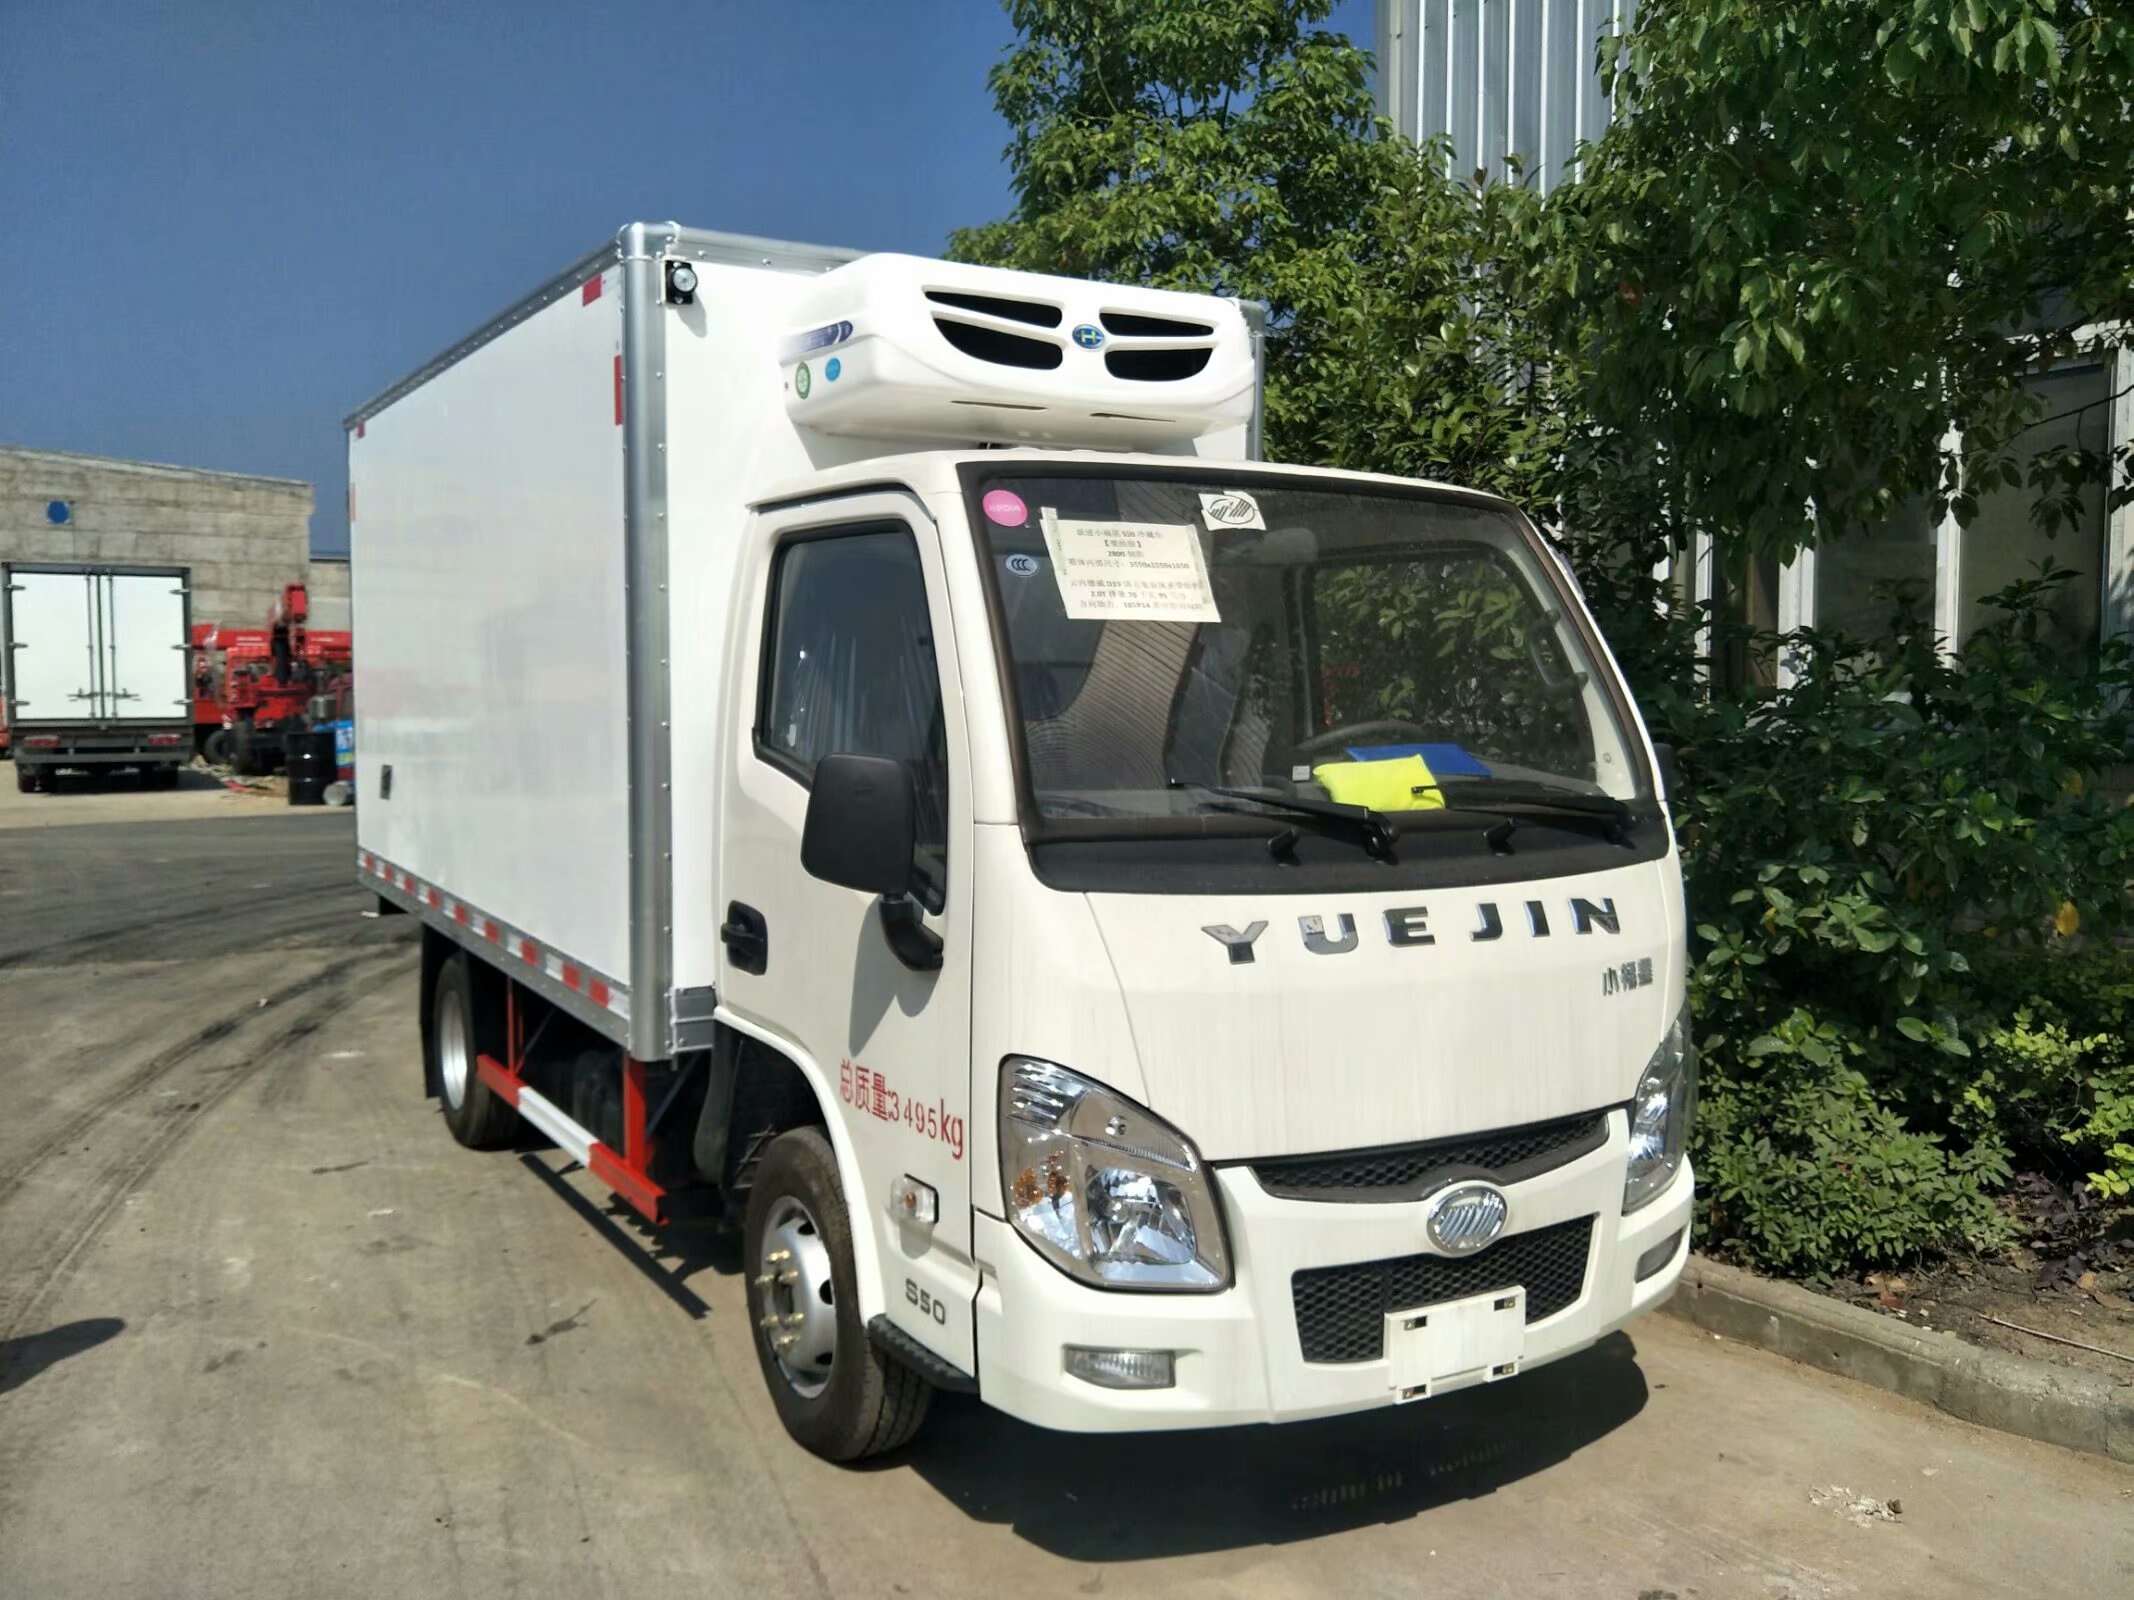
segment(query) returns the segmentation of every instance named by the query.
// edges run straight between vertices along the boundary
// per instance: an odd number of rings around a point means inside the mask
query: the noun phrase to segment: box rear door
[[[99,674],[97,646],[98,581],[88,573],[27,572],[18,569],[9,573],[8,611],[11,649],[12,721],[18,726],[34,722],[90,719],[97,715]]]
[[[103,614],[102,718],[117,721],[182,721],[190,719],[185,580],[172,574],[111,572],[100,579]]]

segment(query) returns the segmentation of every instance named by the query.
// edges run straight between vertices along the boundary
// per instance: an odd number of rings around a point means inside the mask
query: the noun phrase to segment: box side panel
[[[361,846],[611,976],[629,971],[624,520],[619,271],[611,267],[592,289],[566,294],[385,407],[349,433],[359,835]]]
[[[727,719],[723,702],[727,641],[735,621],[733,588],[749,502],[770,487],[815,470],[882,453],[882,443],[829,437],[795,427],[785,407],[778,345],[796,330],[793,308],[816,280],[814,272],[704,263],[695,305],[668,309],[665,336],[672,708],[673,981],[678,991],[709,987],[715,983],[723,906],[716,879],[716,808]]]

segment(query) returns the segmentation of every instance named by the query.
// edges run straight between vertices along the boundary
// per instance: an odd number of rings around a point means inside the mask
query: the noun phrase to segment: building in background
[[[1680,591],[1764,629],[1827,626],[1870,637],[1889,615],[1885,592],[1902,586],[1930,610],[1942,638],[1958,646],[1992,615],[1983,598],[2033,571],[2043,557],[2079,574],[2063,591],[2053,619],[2058,640],[2070,652],[2093,650],[2101,637],[2134,637],[2134,505],[2110,512],[2101,480],[2084,499],[2077,523],[2049,537],[2035,528],[2028,491],[2001,489],[1986,494],[1970,523],[1933,519],[1925,506],[1868,535],[1834,542],[1785,562],[1743,555],[1721,562],[1707,536],[1681,563]],[[1600,138],[1613,114],[1596,70],[1601,44],[1634,26],[1639,0],[1377,0],[1380,110],[1404,136],[1449,139],[1448,173],[1463,180],[1506,181],[1517,157],[1521,181],[1547,192],[1576,177],[1578,144]],[[2031,380],[2042,402],[2039,420],[2024,438],[2027,454],[2077,443],[2108,455],[2134,439],[2134,358],[2117,327],[2084,328],[2078,340],[2092,351]],[[1777,683],[1786,677],[1785,663],[1739,652],[1718,671],[1737,682]]]
[[[1497,182],[1506,176],[1510,159],[1517,156],[1524,182],[1547,192],[1573,171],[1578,143],[1599,138],[1611,111],[1597,72],[1597,48],[1602,38],[1618,36],[1634,23],[1638,0],[1378,0],[1377,49],[1381,111],[1401,133],[1418,142],[1443,135],[1449,142],[1448,172],[1464,180],[1481,171]]]
[[[116,565],[184,565],[192,571],[191,614],[194,621],[261,627],[286,583],[307,582],[314,593],[334,599],[345,618],[348,589],[346,556],[313,562],[309,542],[314,490],[308,482],[0,445],[0,560],[102,561]]]

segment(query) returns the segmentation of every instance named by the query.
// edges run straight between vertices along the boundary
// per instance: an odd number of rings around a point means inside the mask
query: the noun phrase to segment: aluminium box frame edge
[[[656,1061],[711,1044],[715,996],[708,988],[677,993],[673,988],[671,734],[667,535],[664,260],[671,258],[803,272],[824,272],[865,253],[685,228],[675,222],[626,224],[612,241],[584,254],[539,287],[344,418],[347,433],[611,266],[621,267],[624,488],[624,547],[628,816],[629,1016],[626,1022],[527,972],[514,974],[641,1060]],[[395,892],[386,896],[471,952],[495,965],[490,947]]]

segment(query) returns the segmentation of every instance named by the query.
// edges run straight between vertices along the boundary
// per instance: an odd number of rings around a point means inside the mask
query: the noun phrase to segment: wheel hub
[[[457,988],[448,987],[439,995],[436,1022],[440,1088],[447,1105],[456,1111],[464,1100],[469,1074],[469,1057],[464,1007]]]
[[[784,1378],[799,1394],[811,1397],[820,1393],[830,1380],[836,1345],[837,1319],[830,1253],[813,1216],[799,1200],[786,1196],[773,1208],[760,1243],[759,1270],[754,1280],[763,1310],[758,1323]]]

